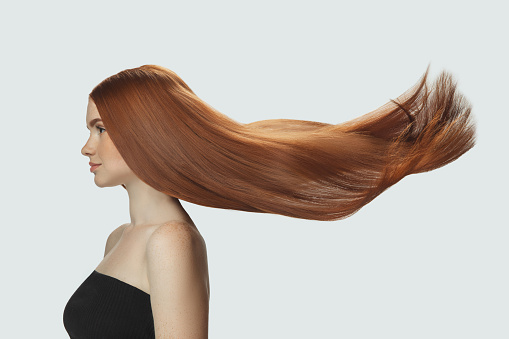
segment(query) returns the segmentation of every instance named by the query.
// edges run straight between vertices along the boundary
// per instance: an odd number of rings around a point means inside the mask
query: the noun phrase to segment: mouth
[[[101,164],[95,164],[91,166],[90,171],[90,172],[94,172]]]

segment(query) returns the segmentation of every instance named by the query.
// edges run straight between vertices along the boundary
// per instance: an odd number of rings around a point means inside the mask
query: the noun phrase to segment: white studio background
[[[477,146],[453,163],[431,172],[408,176],[349,218],[332,222],[311,221],[272,215],[209,208],[182,202],[207,242],[211,290],[209,338],[391,338],[509,338],[509,300],[507,196],[507,102],[509,67],[507,1],[274,1],[261,0],[253,2],[231,1],[85,1],[33,1],[4,3],[1,7],[2,63],[2,205],[3,209],[1,302],[2,319],[0,338],[68,338],[61,319],[68,299],[102,259],[107,236],[118,226],[129,221],[128,196],[122,187],[98,189],[89,170],[88,159],[79,153],[89,135],[85,125],[87,95],[101,80],[124,69],[153,63],[172,69],[206,102],[239,122],[284,118],[341,123],[376,109],[414,85],[431,63],[430,81],[443,70],[451,72],[459,84],[457,89],[471,101],[478,130]]]

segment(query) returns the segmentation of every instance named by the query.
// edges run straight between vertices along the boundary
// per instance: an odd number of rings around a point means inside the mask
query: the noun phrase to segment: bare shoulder
[[[170,246],[174,248],[181,248],[179,249],[186,248],[198,251],[205,249],[205,243],[201,235],[195,226],[183,221],[172,221],[159,225],[152,233],[147,242],[147,251],[154,250],[160,246]]]
[[[201,281],[208,285],[208,275],[207,252],[205,241],[195,226],[178,220],[159,225],[148,238],[146,246],[146,253],[147,267],[149,282],[152,286],[154,281],[161,279],[167,274],[180,276],[183,279],[187,274],[191,274]]]
[[[112,233],[108,236],[105,248],[105,252],[104,256],[106,256],[109,251],[116,245],[122,235],[123,232],[125,228],[128,224],[127,223],[118,227],[114,230],[111,232]]]
[[[148,270],[150,276],[150,271],[169,269],[173,271],[185,269],[194,270],[206,276],[208,274],[207,251],[205,241],[195,226],[185,222],[179,221],[173,221],[161,225],[155,229],[149,237],[146,244],[146,257]]]
[[[192,224],[179,221],[173,221],[158,226],[152,233],[147,242],[147,275],[149,286],[155,333],[156,338],[207,338],[209,301],[210,292],[206,257],[205,244],[197,228]]]

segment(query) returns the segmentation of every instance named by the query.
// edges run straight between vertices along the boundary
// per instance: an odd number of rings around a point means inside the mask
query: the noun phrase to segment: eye
[[[95,126],[100,130],[101,130],[105,131],[105,129],[98,126]],[[100,134],[102,134],[101,131],[100,132]]]

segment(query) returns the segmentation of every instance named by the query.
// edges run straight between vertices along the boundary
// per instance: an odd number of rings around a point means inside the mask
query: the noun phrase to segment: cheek
[[[107,138],[105,138],[105,134],[97,146],[97,152],[99,156],[103,162],[108,162],[108,163],[117,161],[120,156],[115,146],[111,140]]]
[[[98,151],[99,155],[103,162],[107,162],[111,166],[119,166],[126,165],[122,157],[114,145],[112,141],[108,138],[104,138],[98,147]]]

